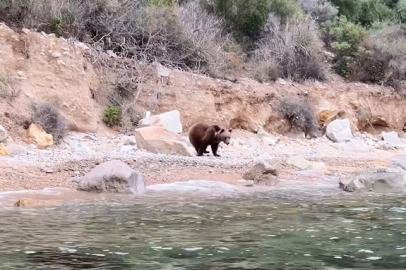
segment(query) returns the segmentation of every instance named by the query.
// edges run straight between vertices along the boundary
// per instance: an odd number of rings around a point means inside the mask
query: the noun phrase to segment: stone
[[[134,170],[124,162],[117,160],[112,160],[100,164],[95,167],[88,173],[82,177],[71,178],[71,183],[78,183],[77,190],[91,192],[99,193],[103,192],[133,194],[141,195],[145,193],[145,179],[142,174]]]
[[[278,182],[277,175],[278,177],[278,170],[274,167],[264,162],[258,162],[258,163],[254,165],[251,169],[244,174],[242,178],[245,180],[251,180],[255,184],[273,186],[275,186]]]
[[[48,147],[53,145],[53,137],[51,134],[47,134],[43,129],[43,128],[35,124],[31,124],[27,130],[23,140],[24,141],[29,144],[33,144],[39,149],[44,149]]]
[[[377,142],[375,146],[376,146],[377,149],[386,151],[395,150],[396,148],[383,141],[378,141],[380,142]]]
[[[43,200],[25,199],[21,199],[14,203],[14,206],[19,207],[41,207],[48,206],[46,207],[55,206],[60,206],[61,204],[61,202],[60,201],[52,200]]]
[[[312,163],[304,158],[300,156],[296,156],[289,158],[286,162],[291,165],[300,169],[301,170],[306,170],[311,168],[312,167]]]
[[[9,156],[10,154],[8,150],[4,144],[2,143],[0,143],[0,156]]]
[[[1,142],[5,141],[8,137],[8,134],[5,128],[1,125],[0,126],[0,142]]]
[[[363,139],[359,138],[352,138],[341,143],[342,145],[341,150],[349,152],[368,152],[372,150],[372,149]]]
[[[273,136],[264,130],[260,127],[257,132],[257,136],[262,140],[263,145],[268,145],[272,146],[276,144],[278,142],[278,138],[273,137]]]
[[[191,148],[190,149],[184,141],[183,136],[175,133],[170,132],[161,127],[155,127],[145,127],[136,129],[134,134],[137,142],[138,149],[144,149],[150,152],[154,153],[169,154],[173,154],[185,156],[195,156]]]
[[[183,130],[182,124],[180,118],[180,112],[177,110],[172,110],[174,111],[169,111],[164,113],[147,117],[139,121],[140,127],[155,126],[162,127],[166,130],[170,132],[177,133],[181,133]]]
[[[311,168],[309,169],[316,171],[320,171],[322,172],[326,170],[326,166],[324,162],[312,162],[311,164]]]
[[[367,191],[381,193],[404,193],[406,190],[406,171],[400,168],[393,168],[385,167],[383,168],[370,169],[362,172],[340,177],[339,186],[345,191],[351,192],[358,191]]]
[[[61,57],[62,54],[59,52],[54,52],[50,55],[52,55],[52,57],[57,58]]]
[[[346,119],[337,119],[328,124],[326,130],[326,135],[331,141],[336,142],[340,142],[353,138],[353,136],[350,122],[348,118],[344,118]]]
[[[7,148],[10,154],[10,156],[22,155],[27,153],[27,149],[23,146],[15,144],[9,144],[8,143]]]
[[[317,113],[317,117],[320,127],[324,127],[326,126],[334,120],[343,115],[345,115],[345,112],[340,110],[332,110],[326,109]]]
[[[402,147],[402,143],[400,139],[399,138],[398,133],[394,131],[390,132],[382,132],[381,136],[383,141],[384,141],[390,145],[399,148],[397,147],[401,148]]]

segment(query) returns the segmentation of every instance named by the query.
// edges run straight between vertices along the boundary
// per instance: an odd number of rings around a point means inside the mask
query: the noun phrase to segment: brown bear
[[[206,149],[210,144],[212,151],[213,155],[217,157],[221,157],[217,153],[219,143],[222,142],[229,144],[232,130],[231,129],[227,130],[221,128],[217,125],[210,125],[203,123],[199,122],[190,127],[188,136],[191,143],[197,151],[197,156],[203,156],[203,153],[210,153]]]

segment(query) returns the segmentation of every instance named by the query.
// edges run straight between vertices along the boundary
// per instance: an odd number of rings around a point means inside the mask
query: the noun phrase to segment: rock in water
[[[141,194],[145,193],[145,179],[142,174],[134,170],[129,166],[123,162],[118,160],[113,160],[99,164],[83,177],[73,178],[71,181],[78,184],[77,190],[82,191],[95,192],[99,193],[102,192],[134,194]]]
[[[405,171],[400,168],[376,168],[378,169],[373,169],[343,177],[341,178],[339,183],[340,187],[345,191],[351,192],[356,191],[371,191],[379,193],[405,193],[406,189],[406,175]]]

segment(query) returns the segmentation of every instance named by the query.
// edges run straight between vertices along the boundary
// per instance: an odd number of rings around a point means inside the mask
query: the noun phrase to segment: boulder
[[[382,132],[381,136],[383,141],[392,146],[397,148],[401,148],[402,147],[402,143],[400,139],[399,138],[398,133],[394,131],[390,132]]]
[[[27,149],[23,146],[15,144],[10,144],[6,146],[10,154],[10,156],[13,156],[25,154],[27,153]]]
[[[406,172],[400,168],[385,168],[370,169],[360,173],[351,174],[340,178],[339,185],[344,191],[352,192],[357,191],[370,191],[380,193],[397,193],[399,192],[404,193],[406,190]]]
[[[326,136],[331,140],[334,142],[340,142],[353,138],[353,136],[350,122],[348,118],[344,118],[346,119],[337,119],[328,124],[326,130]]]
[[[359,138],[351,138],[346,141],[342,142],[341,149],[342,151],[351,152],[368,152],[372,150],[372,149],[363,139]]]
[[[256,164],[248,171],[243,175],[243,179],[246,180],[252,180],[254,184],[269,185],[273,186],[277,184],[278,182],[277,175],[278,177],[278,170],[274,167],[264,162],[259,162]]]
[[[188,147],[182,136],[178,134],[170,132],[161,127],[144,127],[136,129],[134,134],[137,142],[138,149],[144,149],[150,152],[154,153],[169,154],[173,154],[187,156],[194,156],[193,152]]]
[[[53,137],[51,134],[47,134],[43,129],[42,127],[38,126],[35,124],[31,124],[27,130],[24,138],[23,139],[26,143],[30,144],[34,144],[39,149],[44,149],[48,147],[53,145]]]
[[[154,126],[158,127],[162,127],[166,130],[170,132],[177,133],[181,133],[183,129],[182,126],[180,118],[180,112],[177,110],[172,110],[174,111],[169,111],[164,113],[152,116],[148,116],[143,119],[139,122],[140,126],[141,127]]]
[[[274,145],[278,142],[278,138],[276,138],[267,132],[261,127],[260,127],[257,132],[257,136],[261,139],[263,144],[266,145]]]
[[[2,143],[0,143],[0,156],[9,156],[10,154],[8,150],[4,144]]]
[[[8,134],[4,127],[1,125],[0,126],[0,142],[1,142],[5,141],[8,137]]]
[[[300,156],[296,156],[289,158],[286,162],[290,165],[291,165],[300,169],[301,170],[306,170],[311,168],[312,167],[312,163],[304,158]]]
[[[124,162],[117,160],[114,160],[102,163],[93,168],[89,173],[82,177],[72,178],[70,182],[78,184],[77,190],[82,191],[101,193],[102,192],[116,193],[135,194],[142,195],[145,191],[145,179],[142,174],[134,170]]]

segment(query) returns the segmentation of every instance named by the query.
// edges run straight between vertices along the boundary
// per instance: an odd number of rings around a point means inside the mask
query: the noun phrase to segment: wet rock
[[[358,191],[368,191],[380,193],[404,193],[406,190],[406,172],[399,168],[379,168],[375,169],[372,169],[359,173],[352,174],[345,176],[340,177],[339,186],[345,191],[351,192]]]
[[[8,150],[4,144],[2,143],[0,143],[0,156],[9,156],[10,154]]]
[[[243,175],[243,179],[246,180],[252,180],[254,184],[269,185],[273,186],[277,184],[278,180],[277,178],[278,174],[278,170],[273,166],[267,163],[263,162],[258,162],[260,163],[255,164],[252,168]]]
[[[353,138],[353,136],[350,122],[348,118],[344,118],[346,119],[337,119],[328,124],[326,130],[326,135],[331,141],[336,142],[340,142]]]
[[[60,201],[52,200],[43,200],[25,199],[19,199],[14,205],[14,206],[19,207],[43,207],[58,206],[62,205]]]
[[[27,130],[24,138],[23,139],[26,143],[30,144],[34,144],[39,149],[44,149],[48,147],[53,145],[53,137],[51,134],[47,134],[43,129],[43,128],[34,124],[31,124]]]
[[[161,114],[147,117],[141,120],[139,123],[141,127],[153,126],[158,127],[162,127],[166,130],[170,132],[177,133],[181,133],[183,129],[182,124],[180,118],[180,112],[177,110],[172,110],[174,111],[169,111]]]
[[[185,156],[195,156],[191,150],[184,141],[183,136],[170,132],[166,130],[161,127],[144,127],[142,128],[136,129],[134,134],[136,139],[137,143],[139,149],[144,149],[150,152],[154,153],[169,154],[173,154]]]
[[[145,191],[145,179],[142,174],[134,170],[129,166],[123,162],[118,160],[114,160],[102,163],[101,163],[84,176],[71,179],[71,182],[78,184],[77,190],[81,191],[94,192],[98,193],[102,192],[134,194],[143,194]]]
[[[5,128],[1,125],[0,126],[0,142],[1,142],[5,141],[8,137],[8,134]]]

